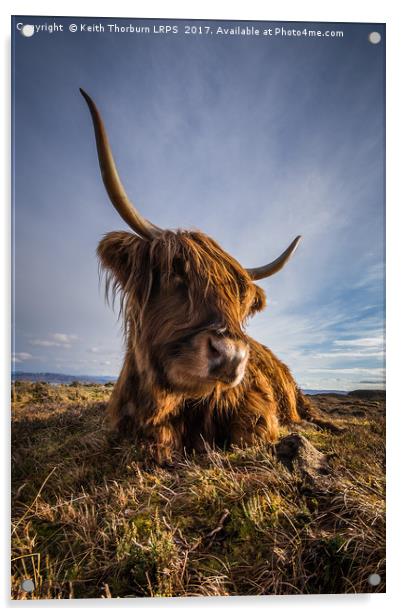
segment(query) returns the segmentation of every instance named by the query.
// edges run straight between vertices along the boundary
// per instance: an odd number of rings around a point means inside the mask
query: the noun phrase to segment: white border
[[[151,613],[162,610],[189,610],[195,612],[231,610],[235,614],[250,608],[261,613],[277,609],[284,615],[296,612],[302,614],[339,614],[340,610],[353,609],[354,614],[378,614],[380,610],[396,611],[399,601],[402,545],[401,477],[399,471],[402,429],[402,411],[400,407],[400,370],[402,341],[400,321],[402,313],[402,257],[401,253],[402,205],[400,194],[401,132],[402,89],[400,75],[402,28],[401,11],[398,2],[390,0],[355,2],[344,0],[328,3],[321,0],[283,0],[274,4],[256,0],[238,4],[228,0],[205,0],[187,4],[176,0],[134,3],[128,1],[96,2],[85,0],[24,2],[3,0],[0,23],[4,55],[3,101],[10,101],[10,14],[136,17],[269,20],[292,21],[364,22],[387,23],[387,185],[387,349],[388,431],[387,442],[388,550],[387,595],[355,596],[308,596],[292,597],[148,600],[90,600],[12,603],[8,601],[9,581],[9,404],[10,310],[9,306],[10,288],[10,215],[9,211],[10,195],[10,103],[6,104],[1,115],[2,133],[8,136],[1,152],[4,196],[0,222],[1,238],[1,280],[4,299],[1,303],[0,339],[4,340],[0,374],[3,396],[3,443],[1,459],[4,470],[3,480],[0,571],[1,597],[4,608],[18,610],[45,608],[92,612],[98,609],[121,609]]]

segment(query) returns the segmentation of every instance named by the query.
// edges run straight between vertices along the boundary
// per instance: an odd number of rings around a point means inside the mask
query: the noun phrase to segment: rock
[[[287,468],[292,469],[296,466],[304,473],[311,477],[319,475],[327,475],[331,472],[328,463],[328,457],[319,451],[303,436],[296,433],[292,433],[279,441],[275,446],[275,453],[278,458]]]

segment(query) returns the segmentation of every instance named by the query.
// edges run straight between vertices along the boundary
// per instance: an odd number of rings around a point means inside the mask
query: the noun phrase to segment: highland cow
[[[266,306],[265,292],[254,282],[279,272],[288,261],[300,241],[299,235],[276,260],[259,268],[245,269],[212,239],[199,231],[163,230],[142,217],[128,198],[118,175],[102,119],[92,99],[81,89],[91,112],[103,182],[113,205],[134,232],[109,232],[100,242],[97,250],[101,266],[106,273],[106,287],[113,296],[120,294],[126,344],[124,364],[107,406],[111,429],[146,444],[158,462],[169,460],[177,452],[202,450],[207,446],[245,446],[277,440],[279,426],[307,418],[324,425],[308,400],[299,389],[288,368],[267,348],[247,335],[244,328],[247,319]]]

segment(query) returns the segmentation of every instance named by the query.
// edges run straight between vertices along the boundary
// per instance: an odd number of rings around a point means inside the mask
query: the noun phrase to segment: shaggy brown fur
[[[127,232],[109,232],[99,244],[98,255],[107,276],[106,287],[113,297],[120,293],[127,348],[123,368],[114,389],[108,408],[111,427],[126,436],[134,436],[150,447],[157,461],[169,460],[175,452],[202,450],[206,445],[249,445],[257,441],[272,442],[277,439],[279,423],[299,422],[302,417],[319,419],[297,386],[288,368],[268,349],[246,335],[244,328],[247,318],[265,307],[265,292],[253,282],[244,268],[214,241],[200,232],[166,231],[160,237],[149,241]],[[248,355],[243,376],[238,383],[225,382],[223,378],[211,380],[206,365],[211,349],[209,345],[211,337],[214,341],[221,337]]]

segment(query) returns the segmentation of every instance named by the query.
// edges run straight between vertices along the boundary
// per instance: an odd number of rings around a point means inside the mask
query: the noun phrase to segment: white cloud
[[[60,333],[56,333],[52,335],[52,336],[54,340],[61,343],[68,344],[77,339],[78,337],[79,336]]]
[[[29,353],[24,352],[20,352],[18,353],[14,353],[12,357],[13,362],[16,363],[21,363],[28,360],[33,358],[33,356]]]
[[[32,346],[49,347],[54,347],[71,348],[73,342],[78,339],[78,336],[72,334],[54,333],[43,339],[35,339],[29,341]]]
[[[310,368],[306,371],[316,373],[343,374],[348,374],[369,375],[374,376],[379,378],[385,376],[385,368],[371,368],[353,367],[350,368]]]
[[[372,351],[351,351],[337,352],[333,352],[315,353],[310,356],[315,359],[330,358],[337,358],[341,357],[354,359],[353,358],[359,359],[360,358],[380,358],[384,357],[384,351]]]
[[[366,338],[362,338],[347,340],[336,340],[332,343],[337,346],[360,347],[382,347],[384,343],[384,339],[381,335],[376,337]]]
[[[345,358],[351,360],[372,359],[376,358],[381,361],[385,356],[385,342],[384,337],[379,335],[371,337],[350,339],[351,340],[334,340],[332,343],[334,350],[329,349],[328,351],[322,352],[311,353],[310,357],[313,359],[319,359],[330,358],[328,359]]]

